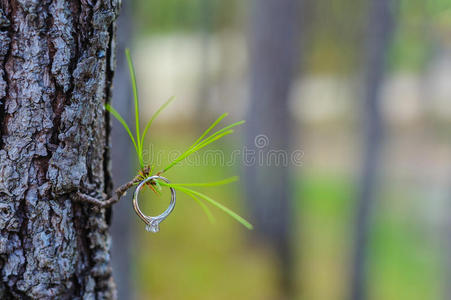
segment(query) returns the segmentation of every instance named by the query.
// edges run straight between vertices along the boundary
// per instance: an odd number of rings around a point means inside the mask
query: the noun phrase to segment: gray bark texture
[[[110,258],[109,211],[86,204],[76,203],[71,200],[77,191],[101,199],[104,193],[111,194],[112,183],[109,171],[109,118],[104,109],[104,103],[109,100],[114,67],[114,42],[115,22],[121,1],[61,0],[0,0],[0,193],[0,299],[115,299],[115,286],[111,275]]]

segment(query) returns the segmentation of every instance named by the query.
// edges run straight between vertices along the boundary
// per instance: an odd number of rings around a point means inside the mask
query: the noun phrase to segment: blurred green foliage
[[[144,230],[144,226],[137,218],[135,231],[139,233],[135,253],[134,275],[140,299],[148,299],[149,294],[153,299],[274,299],[278,297],[276,265],[273,255],[265,245],[252,242],[248,239],[248,231],[216,209],[213,211],[218,221],[212,225],[198,206],[193,204],[193,200],[184,195],[178,195],[176,210],[161,226],[161,233],[151,234]],[[349,274],[349,262],[352,251],[351,235],[353,222],[355,186],[347,174],[336,174],[326,170],[302,168],[302,178],[296,175],[295,196],[297,222],[295,231],[297,299],[346,299]],[[394,189],[386,184],[380,195],[381,201],[376,210],[370,246],[370,299],[403,300],[439,299],[443,288],[440,279],[443,273],[438,254],[439,245],[421,229],[423,225],[406,213],[406,208],[415,197],[402,190]],[[219,179],[239,173],[239,165],[221,166],[213,165],[185,166],[170,170],[169,179],[180,181],[198,181]],[[151,139],[154,144],[153,151],[164,150],[166,154],[173,149],[184,149],[196,135],[188,126],[177,126],[174,128],[154,129]],[[206,192],[213,193],[218,200],[246,216],[242,187],[239,183],[226,186],[205,188]],[[143,210],[155,213],[164,210],[167,204],[167,193],[159,199],[149,192],[143,202]],[[222,144],[210,149],[224,149],[226,155],[241,146],[239,140],[228,139]],[[166,164],[163,158],[162,165]]]
[[[304,16],[302,33],[304,38],[305,67],[312,72],[319,73],[349,73],[359,68],[362,46],[364,41],[368,0],[349,0],[337,1],[306,1],[304,5]],[[249,14],[245,12],[247,1],[242,2],[235,0],[156,0],[152,1],[138,0],[134,4],[135,20],[142,35],[184,33],[198,33],[202,32],[213,33],[223,29],[236,29],[238,24],[242,26],[238,30],[245,31],[246,19]],[[400,0],[399,7],[395,8],[398,12],[397,28],[389,58],[389,63],[392,69],[398,69],[417,70],[423,67],[437,45],[444,37],[437,33],[441,23],[449,24],[451,20],[451,13],[443,13],[451,10],[451,2],[446,0]]]
[[[178,194],[176,210],[161,226],[161,232],[155,236],[144,231],[144,225],[137,220],[136,231],[140,233],[134,255],[136,285],[142,299],[179,299],[276,299],[278,295],[274,258],[267,246],[249,241],[246,230],[220,212],[213,210],[219,221],[212,225],[191,198]],[[350,274],[350,265],[356,189],[349,169],[337,174],[326,168],[303,167],[294,178],[297,221],[295,230],[297,299],[347,299]],[[410,210],[418,199],[407,187],[393,188],[394,183],[384,182],[380,190],[369,245],[370,299],[407,300],[441,299],[444,288],[443,276],[445,267],[439,249],[443,246],[432,232],[437,229],[415,218]],[[305,68],[308,72],[350,74],[360,68],[361,51],[365,36],[367,0],[319,1],[307,1],[304,37]],[[135,4],[135,14],[142,38],[154,35],[216,33],[223,29],[234,30],[239,34],[245,34],[248,15],[245,8],[249,1],[191,0],[138,0]],[[451,0],[401,0],[398,9],[397,28],[389,55],[389,64],[392,71],[418,71],[424,68],[436,51],[442,51],[450,40]],[[231,166],[207,165],[192,167],[185,165],[170,171],[168,178],[175,182],[200,182],[220,179],[241,173],[239,164]],[[154,145],[153,151],[185,150],[197,136],[190,126],[175,124],[174,127],[155,128],[149,137]],[[208,188],[217,200],[246,217],[242,185]],[[164,193],[161,201],[150,194],[143,205],[145,210],[159,212],[167,206]],[[228,139],[212,148],[228,151],[242,147],[239,140]],[[162,165],[170,162],[163,157]],[[447,131],[441,128],[445,140]]]
[[[148,35],[181,32],[183,33],[204,31],[212,32],[224,27],[231,26],[235,21],[237,11],[237,7],[240,2],[236,0],[156,0],[151,1],[143,0],[136,0],[134,9],[138,26],[140,33]]]

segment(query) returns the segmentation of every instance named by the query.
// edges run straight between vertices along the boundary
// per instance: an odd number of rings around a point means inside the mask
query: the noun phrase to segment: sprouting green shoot
[[[107,111],[108,111],[120,122],[127,132],[133,144],[138,157],[138,159],[141,169],[145,168],[143,158],[143,148],[144,140],[149,129],[152,123],[161,112],[174,98],[173,96],[168,100],[154,113],[144,129],[144,130],[141,136],[140,131],[139,108],[138,94],[135,71],[129,49],[125,49],[125,53],[128,64],[133,93],[134,102],[135,122],[135,134],[134,136],[128,125],[119,113],[109,104],[104,105]]]
[[[128,64],[133,91],[135,120],[135,134],[132,133],[129,126],[118,112],[109,104],[105,105],[106,110],[112,114],[121,124],[127,132],[134,146],[141,169],[139,173],[142,178],[153,175],[154,166],[145,166],[143,159],[143,146],[146,135],[151,125],[158,115],[173,101],[174,96],[167,100],[153,115],[146,125],[141,135],[140,131],[139,106],[138,95],[135,72],[129,49],[126,49],[125,52]],[[220,181],[205,183],[197,183],[169,184],[163,181],[155,180],[153,186],[149,185],[154,192],[161,195],[162,186],[171,187],[186,194],[195,200],[204,211],[211,222],[215,220],[210,210],[202,200],[206,201],[222,210],[236,220],[249,229],[254,228],[251,224],[243,218],[228,208],[209,197],[187,187],[195,186],[202,187],[217,186],[227,184],[238,180],[238,177],[231,177]],[[158,175],[165,172],[192,154],[227,135],[233,133],[233,128],[244,123],[244,121],[240,121],[227,126],[207,136],[228,114],[225,113],[212,123],[212,124],[185,152],[180,155],[165,168],[156,174]]]
[[[131,132],[130,128],[120,114],[110,105],[106,103],[105,108],[120,122],[127,132],[133,144],[138,157],[138,159],[141,169],[145,167],[143,159],[143,146],[145,137],[152,123],[161,112],[165,108],[175,99],[172,97],[165,102],[153,115],[144,129],[142,135],[140,135],[139,105],[135,71],[129,49],[127,48],[125,52],[128,64],[132,85],[134,101],[135,121],[135,135]],[[217,131],[206,138],[204,137],[222,120],[229,114],[225,113],[212,123],[212,124],[186,151],[179,156],[165,168],[160,173],[160,174],[165,172],[192,154],[221,138],[232,133],[233,133],[233,127],[243,124],[245,121],[240,121],[227,126]]]
[[[177,184],[170,184],[160,181],[160,185],[171,187],[188,195],[191,196],[193,195],[205,200],[206,201],[220,209],[226,213],[240,223],[247,228],[251,230],[253,229],[253,225],[243,218],[231,210],[220,203],[214,200],[210,197],[204,194]]]

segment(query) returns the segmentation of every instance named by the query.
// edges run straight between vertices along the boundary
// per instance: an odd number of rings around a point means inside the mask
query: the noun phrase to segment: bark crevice
[[[7,71],[5,67],[5,63],[10,56],[10,44],[11,40],[9,31],[11,23],[8,15],[8,11],[6,6],[2,4],[0,7],[0,124],[2,124],[5,116],[5,110],[4,101],[8,94],[8,90]],[[3,135],[4,127],[0,125],[0,136]],[[4,148],[3,147],[3,142],[0,138],[0,149]]]

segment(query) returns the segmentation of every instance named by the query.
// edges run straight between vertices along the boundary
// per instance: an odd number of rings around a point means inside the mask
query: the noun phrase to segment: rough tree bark
[[[300,24],[300,6],[302,1],[294,0],[252,0],[251,5],[251,25],[249,39],[250,77],[250,106],[248,110],[246,132],[246,148],[255,153],[255,161],[245,168],[245,175],[247,198],[252,214],[257,233],[275,249],[280,262],[281,278],[281,287],[287,299],[292,288],[292,260],[291,235],[293,226],[289,163],[289,156],[286,161],[278,164],[274,161],[267,162],[270,151],[284,151],[288,155],[290,149],[291,131],[291,123],[288,103],[291,85],[296,68],[299,62]],[[266,161],[260,162],[258,157],[262,157]]]
[[[41,299],[109,299],[115,297],[115,289],[111,274],[110,260],[109,211],[86,204],[76,203],[71,200],[76,191],[80,191],[100,199],[103,193],[110,194],[112,185],[109,169],[109,118],[104,109],[104,104],[109,98],[114,66],[114,44],[115,20],[118,14],[120,0],[71,0],[0,0],[0,127],[1,131],[0,148],[0,299]]]
[[[353,272],[351,280],[351,299],[356,300],[367,299],[366,284],[367,280],[366,262],[368,243],[372,213],[372,207],[375,201],[376,189],[378,185],[378,173],[381,160],[381,153],[383,137],[383,122],[380,107],[380,98],[381,86],[384,78],[387,55],[395,25],[395,12],[397,0],[370,0],[369,5],[369,15],[366,33],[366,39],[364,59],[363,106],[364,142],[364,154],[357,199],[357,210],[355,222],[354,245],[354,254],[352,264]]]

